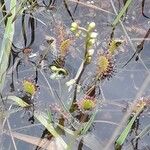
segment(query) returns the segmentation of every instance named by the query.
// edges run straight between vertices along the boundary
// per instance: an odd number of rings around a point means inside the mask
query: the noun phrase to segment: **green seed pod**
[[[92,57],[90,56],[86,56],[86,64],[90,64],[92,59]]]
[[[91,22],[88,26],[88,31],[91,32],[94,30],[96,25],[95,22]]]
[[[71,25],[71,27],[77,29],[78,28],[78,24],[75,22],[74,21]]]
[[[74,21],[71,25],[70,31],[71,30],[73,32],[77,32],[78,28],[78,24],[75,22]]]
[[[92,47],[96,40],[94,39],[90,39],[87,44],[87,47],[90,48]]]
[[[91,63],[92,57],[94,53],[94,49],[89,49],[87,52],[86,56],[85,60],[86,58],[86,62],[87,64]]]
[[[71,27],[70,30],[74,33],[76,33],[77,30],[75,28]]]
[[[80,37],[81,33],[81,30],[79,30],[75,35],[76,37]]]

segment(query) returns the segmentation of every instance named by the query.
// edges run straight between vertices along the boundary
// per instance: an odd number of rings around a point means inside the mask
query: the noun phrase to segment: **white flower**
[[[94,54],[94,49],[89,49],[88,51],[88,55],[91,56]]]
[[[66,83],[67,86],[70,86],[76,83],[76,80],[74,79],[72,79],[67,82]]]
[[[98,33],[94,32],[93,31],[90,35],[90,38],[95,39],[97,37]]]

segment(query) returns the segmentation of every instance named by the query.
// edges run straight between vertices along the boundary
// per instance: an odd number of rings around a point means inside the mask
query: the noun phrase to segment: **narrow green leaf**
[[[3,99],[9,99],[17,103],[19,106],[23,107],[27,107],[31,106],[20,98],[16,96],[9,96]]]
[[[6,26],[4,36],[2,42],[0,54],[0,93],[2,92],[4,84],[6,73],[8,63],[9,59],[10,52],[13,38],[14,32],[14,24],[13,19],[15,15],[16,9],[16,0],[11,0],[10,3],[10,10],[9,8],[8,12],[10,11],[12,15],[9,17],[8,17]]]
[[[48,112],[47,110],[48,121],[47,119],[48,123],[50,123],[52,122],[52,115],[50,109]]]
[[[145,106],[145,102],[144,101],[141,101],[137,102],[137,103],[133,108],[134,111],[133,112],[135,111],[135,113],[131,120],[130,121],[127,125],[126,127],[119,137],[116,141],[115,144],[115,148],[116,150],[122,146],[126,139],[128,135],[131,130],[132,126],[136,119],[143,110],[144,110]]]
[[[122,146],[125,141],[125,139],[126,139],[128,135],[131,130],[133,124],[136,119],[137,116],[135,115],[130,121],[124,130],[116,141],[115,148],[116,146],[116,149],[121,146]]]
[[[127,1],[124,6],[116,17],[112,24],[113,28],[114,27],[117,25],[121,18],[125,13],[129,6],[133,0],[127,0]]]
[[[61,125],[57,123],[55,124],[60,127],[62,129],[67,133],[73,136],[75,136],[75,132]]]
[[[50,124],[48,121],[48,118],[46,117],[47,115],[45,113],[37,111],[36,112],[35,110],[34,115],[37,119],[50,133],[56,138],[58,138],[61,143],[66,150],[67,146],[67,145],[64,141],[56,131],[51,122]]]
[[[85,123],[83,129],[82,127],[81,135],[86,134],[87,130],[88,131],[92,124],[94,120],[97,113],[97,109],[96,111],[94,111],[91,117],[87,123]]]

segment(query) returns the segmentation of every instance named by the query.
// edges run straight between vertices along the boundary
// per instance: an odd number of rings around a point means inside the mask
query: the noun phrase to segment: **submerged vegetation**
[[[14,0],[7,1],[1,0],[0,5],[1,18],[0,23],[0,94],[0,149],[11,149],[20,150],[29,149],[41,150],[39,149],[55,150],[76,149],[109,150],[113,149],[117,150],[130,149],[137,150],[150,149],[149,141],[150,123],[149,115],[150,101],[150,74],[149,70],[150,62],[150,53],[148,48],[150,31],[149,26],[149,14],[150,3],[144,0],[140,1],[132,0],[108,0],[104,1],[98,0],[91,1],[77,0],[22,0],[18,1]]]

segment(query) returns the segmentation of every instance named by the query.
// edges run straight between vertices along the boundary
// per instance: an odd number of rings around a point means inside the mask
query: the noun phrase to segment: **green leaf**
[[[71,130],[70,129],[63,126],[57,123],[56,122],[57,126],[58,126],[62,129],[67,133],[73,136],[75,136],[75,132]]]
[[[6,74],[7,67],[8,65],[9,57],[11,49],[12,41],[13,41],[14,29],[14,24],[13,19],[15,15],[16,9],[16,0],[11,0],[10,3],[10,10],[9,8],[8,12],[10,11],[12,15],[8,17],[7,22],[5,29],[5,31],[2,42],[0,54],[0,93],[2,92],[4,85]]]
[[[128,135],[131,130],[132,126],[136,119],[137,115],[135,115],[130,121],[124,130],[116,141],[115,144],[115,149],[117,149],[122,146],[125,141],[125,139],[126,139]]]
[[[133,0],[127,0],[127,1],[124,6],[115,19],[112,24],[113,28],[114,27],[117,25],[121,18],[125,13],[129,6]]]
[[[85,123],[83,128],[82,129],[81,134],[80,132],[81,135],[86,134],[87,130],[88,131],[92,124],[94,120],[97,113],[97,111],[98,110],[94,111],[91,117],[87,123]]]
[[[50,109],[48,112],[47,110],[47,114],[48,120],[47,118],[48,123],[51,123],[52,121],[52,115]]]
[[[133,108],[134,115],[127,125],[126,127],[117,140],[116,139],[115,145],[115,149],[117,150],[122,146],[126,139],[128,135],[131,130],[132,126],[136,119],[139,115],[144,109],[146,104],[143,100],[141,100],[138,102],[137,103]]]
[[[3,99],[9,99],[17,103],[19,106],[23,107],[27,107],[31,106],[20,98],[16,96],[9,96]]]
[[[35,110],[34,115],[41,124],[45,126],[45,127],[53,136],[59,140],[66,150],[67,146],[67,145],[64,141],[56,131],[52,124],[51,122],[50,124],[51,117],[50,119],[51,115],[49,111],[48,117],[45,113],[44,113],[37,111],[36,112]],[[3,99],[10,99],[17,103],[18,105],[22,107],[26,107],[30,105],[28,104],[21,99],[21,98],[14,96],[9,96]]]
[[[56,131],[51,122],[50,124],[48,121],[48,118],[46,114],[42,112],[36,111],[34,113],[35,119],[36,117],[38,121],[51,133],[54,137],[59,139],[59,143],[60,141],[61,143],[66,150],[67,146],[67,145],[64,141]]]

